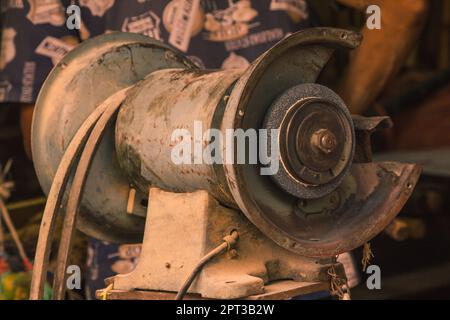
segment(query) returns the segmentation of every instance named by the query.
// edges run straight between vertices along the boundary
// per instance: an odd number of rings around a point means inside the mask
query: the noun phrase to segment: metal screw
[[[337,145],[337,140],[335,136],[330,130],[326,129],[320,129],[314,133],[311,139],[311,144],[323,152],[327,154],[328,154],[332,152],[336,149]]]
[[[238,257],[238,253],[236,249],[231,249],[229,252],[229,256],[232,260],[233,259]]]

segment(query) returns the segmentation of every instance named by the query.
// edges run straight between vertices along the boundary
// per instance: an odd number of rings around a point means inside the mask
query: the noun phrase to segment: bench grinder
[[[299,282],[330,282],[330,267],[338,274],[343,274],[343,266],[336,261],[336,256],[361,246],[383,230],[398,213],[412,192],[420,173],[420,168],[413,164],[371,162],[370,134],[376,130],[389,127],[392,123],[388,117],[368,118],[350,115],[343,101],[331,90],[316,83],[318,76],[336,48],[356,48],[361,40],[358,34],[345,30],[318,28],[295,33],[281,41],[261,56],[246,69],[204,70],[167,45],[144,36],[125,33],[112,33],[88,40],[66,55],[51,72],[40,93],[34,115],[32,133],[33,159],[39,180],[48,197],[40,232],[33,274],[31,299],[41,298],[58,210],[64,212],[54,285],[55,299],[64,298],[65,276],[75,226],[87,235],[115,243],[142,243],[142,252],[134,272],[108,279],[114,290],[143,290],[177,292],[202,257],[227,239],[234,251],[219,255],[205,265],[186,290],[204,298],[227,299],[243,298],[263,293],[267,284],[286,279]],[[193,132],[196,121],[204,130],[216,129],[225,134],[228,129],[277,130],[279,170],[272,175],[261,175],[262,165],[236,162],[176,164],[171,159],[174,129],[184,129]],[[231,151],[227,144],[221,144],[224,155]]]

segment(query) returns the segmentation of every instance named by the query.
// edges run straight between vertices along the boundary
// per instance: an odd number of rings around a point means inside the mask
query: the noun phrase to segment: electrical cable
[[[66,278],[66,270],[68,265],[76,223],[76,217],[78,213],[84,188],[92,161],[105,133],[107,132],[108,126],[115,117],[126,95],[128,87],[117,92],[102,103],[107,106],[104,112],[95,125],[88,139],[80,157],[71,186],[67,202],[66,212],[64,218],[57,258],[57,265],[54,277],[53,290],[53,299],[58,300],[63,300],[65,296],[66,286],[65,280]]]
[[[204,266],[214,258],[223,253],[231,249],[236,243],[239,237],[238,231],[233,231],[230,235],[224,238],[224,242],[220,245],[211,251],[200,260],[190,274],[183,284],[178,293],[175,300],[182,300],[188,291],[192,283],[195,279]]]
[[[101,105],[93,111],[80,127],[70,142],[59,164],[52,183],[47,199],[41,222],[35,256],[30,291],[30,300],[41,300],[44,292],[44,287],[46,280],[51,248],[51,244],[53,240],[55,225],[56,225],[57,213],[61,206],[62,201],[70,176],[71,170],[87,140],[92,129],[107,107]]]
[[[53,180],[51,188],[49,192],[41,223],[35,257],[30,292],[30,300],[41,300],[43,296],[44,286],[46,281],[52,241],[53,240],[58,211],[62,206],[62,202],[72,171],[72,167],[76,165],[79,156],[91,135],[94,127],[111,104],[102,102],[88,117],[79,128],[69,144],[61,160]],[[122,90],[127,92],[128,88]]]

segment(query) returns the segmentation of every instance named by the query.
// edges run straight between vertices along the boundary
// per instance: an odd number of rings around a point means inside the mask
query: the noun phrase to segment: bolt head
[[[327,154],[331,153],[336,149],[337,145],[337,140],[335,136],[330,130],[326,129],[320,129],[313,134],[311,141],[312,145],[322,152]]]

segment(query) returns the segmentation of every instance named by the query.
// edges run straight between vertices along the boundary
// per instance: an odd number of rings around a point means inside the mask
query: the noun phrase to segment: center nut
[[[352,162],[354,153],[354,132],[353,123],[347,108],[341,99],[332,90],[316,84],[304,84],[289,89],[278,98],[271,107],[266,117],[265,129],[279,129],[279,148],[280,168],[277,174],[271,178],[285,191],[299,198],[309,199],[322,197],[335,189],[345,176]]]
[[[313,135],[311,139],[311,144],[323,152],[327,154],[331,153],[336,148],[337,144],[337,140],[333,133],[330,130],[326,129],[321,129],[316,132]]]

